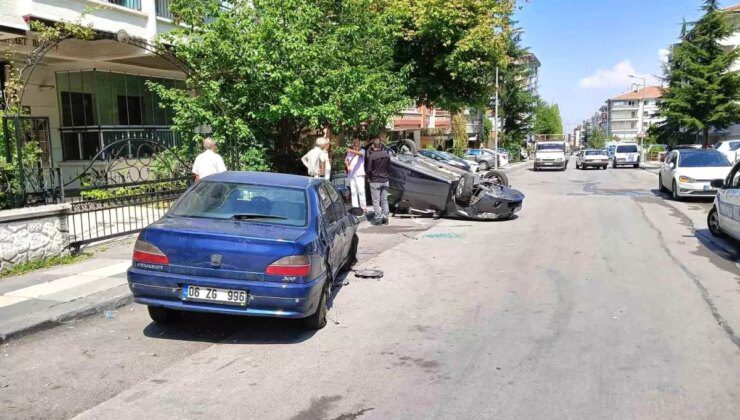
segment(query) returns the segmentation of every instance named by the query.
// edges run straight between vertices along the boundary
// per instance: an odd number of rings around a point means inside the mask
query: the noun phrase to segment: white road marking
[[[29,300],[29,298],[13,296],[10,296],[0,295],[0,308],[8,306]]]

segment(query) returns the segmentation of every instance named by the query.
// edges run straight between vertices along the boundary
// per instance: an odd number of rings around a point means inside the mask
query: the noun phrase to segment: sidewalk
[[[132,298],[126,283],[126,271],[130,265],[133,237],[110,244],[101,246],[90,259],[78,263],[39,270],[17,276],[0,279],[0,343],[15,336],[56,325],[74,319],[117,308],[131,302]]]

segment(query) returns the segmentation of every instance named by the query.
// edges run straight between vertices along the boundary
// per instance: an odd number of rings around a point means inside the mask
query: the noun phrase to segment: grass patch
[[[35,270],[57,266],[71,264],[83,261],[91,257],[93,254],[84,252],[75,255],[59,256],[41,260],[36,260],[18,264],[11,269],[0,273],[0,278],[15,276],[27,273]]]

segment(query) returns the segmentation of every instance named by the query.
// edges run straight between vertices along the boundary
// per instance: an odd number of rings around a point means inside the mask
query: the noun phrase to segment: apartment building
[[[398,115],[392,119],[392,136],[395,138],[403,138],[415,140],[417,147],[422,148],[429,146],[435,147],[439,145],[446,149],[445,143],[451,138],[451,114],[447,111],[427,107],[423,105],[419,106],[410,105],[400,111]]]
[[[23,113],[29,123],[23,127],[25,139],[38,140],[44,152],[43,164],[61,167],[67,175],[85,167],[107,145],[118,140],[130,138],[146,138],[174,144],[180,140],[170,129],[173,114],[160,106],[158,97],[148,89],[147,80],[170,86],[182,85],[185,74],[171,62],[117,36],[122,30],[132,39],[151,41],[159,34],[174,28],[168,8],[169,0],[20,0],[0,2],[0,57],[5,81],[11,64],[19,68],[37,44],[36,34],[31,29],[31,22],[35,20],[50,23],[62,21],[78,21],[93,28],[100,36],[92,41],[64,40],[46,53],[34,69],[26,86],[22,104]]]
[[[538,93],[538,74],[541,63],[537,57],[534,53],[530,53],[524,56],[524,60],[527,65],[528,69],[528,77],[523,80],[523,85],[531,92],[535,95],[539,94]]]
[[[662,121],[658,114],[658,107],[664,90],[659,86],[648,86],[642,89],[636,87],[631,91],[607,100],[607,118],[606,131],[609,138],[617,138],[621,141],[636,141],[646,135],[649,127]]]

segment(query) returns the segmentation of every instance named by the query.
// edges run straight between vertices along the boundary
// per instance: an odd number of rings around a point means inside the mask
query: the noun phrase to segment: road
[[[221,418],[225,416],[263,419],[594,418],[736,418],[740,408],[740,279],[734,245],[710,241],[703,220],[710,202],[675,203],[656,194],[657,176],[646,171],[630,169],[551,172],[534,172],[527,167],[509,173],[512,184],[527,195],[524,208],[516,220],[486,223],[455,220],[393,219],[390,227],[364,227],[361,238],[362,266],[382,269],[386,275],[378,281],[351,277],[335,296],[329,325],[318,333],[304,332],[295,322],[188,315],[182,323],[165,329],[150,323],[144,309],[136,304],[121,308],[111,318],[95,317],[11,341],[0,347],[0,410],[5,418]]]

